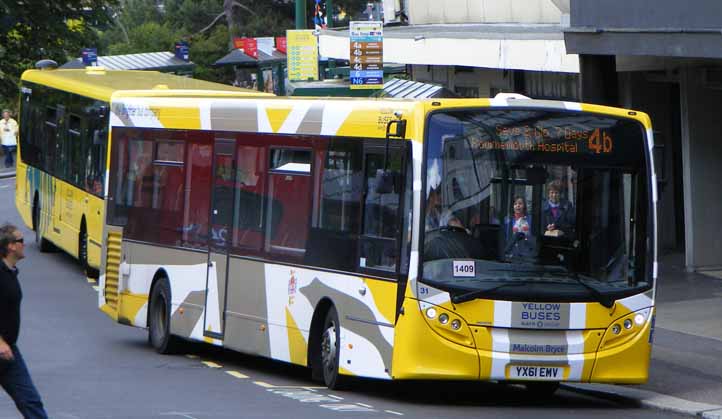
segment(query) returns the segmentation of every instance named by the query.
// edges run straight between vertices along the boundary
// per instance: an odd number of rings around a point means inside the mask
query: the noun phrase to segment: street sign
[[[286,44],[287,52],[287,57],[288,79],[292,81],[313,81],[318,80],[318,41],[313,30],[287,30]]]
[[[358,21],[356,22],[350,22],[350,57],[349,61],[351,69],[350,74],[350,89],[383,89],[383,23],[379,21]]]
[[[81,53],[82,61],[85,66],[96,66],[98,61],[97,56],[97,48],[83,48]]]

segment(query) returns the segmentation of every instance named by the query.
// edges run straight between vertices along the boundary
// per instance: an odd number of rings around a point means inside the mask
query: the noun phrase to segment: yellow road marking
[[[237,371],[224,371],[228,374],[232,376],[241,379],[245,379],[250,377]]]
[[[222,366],[216,363],[209,361],[202,361],[203,364],[210,368],[222,368]]]
[[[92,287],[95,291],[99,291],[99,286],[95,285]]]
[[[88,277],[86,277],[87,282],[92,284],[93,283],[97,282],[95,280],[95,279]]]
[[[198,355],[190,354],[186,354],[185,356],[190,359],[195,359],[199,358]]]
[[[259,381],[255,381],[254,384],[255,384],[262,387],[267,388],[272,388],[277,387],[273,385],[268,383]]]

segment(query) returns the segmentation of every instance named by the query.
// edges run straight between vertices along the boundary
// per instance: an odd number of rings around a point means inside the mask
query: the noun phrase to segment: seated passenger
[[[525,200],[521,197],[515,197],[513,207],[513,213],[511,217],[505,217],[505,230],[507,239],[516,235],[516,233],[521,233],[528,239],[531,235],[531,220],[527,214],[527,209]]]
[[[575,221],[575,210],[573,206],[569,201],[561,199],[561,183],[557,180],[550,182],[547,188],[548,199],[544,203],[542,209],[542,222],[546,229],[545,236],[561,236],[573,233]]]
[[[514,202],[512,215],[505,217],[505,228],[506,246],[504,250],[504,254],[508,258],[518,258],[527,259],[536,257],[536,243],[532,233],[531,220],[527,213],[526,201],[521,197],[515,197]]]

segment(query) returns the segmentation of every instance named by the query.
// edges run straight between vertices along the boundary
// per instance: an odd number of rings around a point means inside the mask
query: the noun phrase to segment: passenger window
[[[335,138],[328,141],[328,145],[317,149],[319,165],[320,190],[314,194],[316,201],[314,207],[317,212],[310,230],[304,264],[351,272],[357,271],[358,241],[360,232],[361,202],[363,194],[363,142],[357,139],[343,139]]]
[[[269,189],[267,197],[266,234],[265,251],[290,256],[291,259],[303,258],[306,250],[306,242],[310,223],[311,185],[311,151],[302,149],[272,149],[270,159],[269,182]]]
[[[399,217],[399,208],[401,188],[401,175],[402,160],[400,150],[392,148],[389,152],[388,162],[384,162],[384,150],[369,152],[365,155],[365,168],[364,177],[365,191],[363,225],[360,249],[359,267],[361,268],[395,272],[398,260],[398,239],[400,226]]]
[[[238,254],[248,253],[249,249],[253,254],[261,251],[263,240],[263,201],[265,181],[264,175],[265,149],[261,145],[239,144],[236,151],[237,171],[237,180],[234,209],[235,213],[232,246]]]
[[[210,141],[210,136],[195,134],[192,142],[188,144],[187,158],[185,167],[187,184],[184,196],[186,201],[182,233],[182,241],[185,246],[193,248],[207,248],[209,229],[209,223],[211,191],[208,185],[212,185],[212,145]]]
[[[83,173],[85,172],[85,159],[83,158],[84,154],[85,141],[82,135],[82,121],[79,116],[70,114],[68,125],[68,130],[66,140],[68,143],[70,152],[69,153],[70,160],[68,166],[68,180],[75,185],[80,185]]]

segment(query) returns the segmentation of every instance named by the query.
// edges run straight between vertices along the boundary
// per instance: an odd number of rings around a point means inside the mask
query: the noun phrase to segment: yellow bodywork
[[[102,234],[105,218],[104,199],[64,181],[25,164],[22,159],[22,147],[19,146],[16,183],[16,205],[21,218],[28,227],[33,228],[32,212],[35,195],[39,194],[40,206],[39,222],[44,238],[74,257],[78,259],[81,224],[85,218],[88,238],[87,247],[88,266],[96,269],[101,267]],[[85,70],[29,70],[23,73],[21,81],[101,101],[111,106],[116,99],[125,95],[149,97],[157,96],[170,97],[214,98],[223,97],[266,97],[271,95],[231,86],[151,71],[116,71],[96,67]],[[198,108],[172,109],[169,117],[183,128],[200,128]],[[108,156],[110,152],[110,135],[107,144]]]
[[[416,278],[410,278],[402,304],[403,311],[397,315],[396,306],[398,285],[393,282],[363,277],[363,282],[373,297],[375,306],[393,329],[393,348],[389,377],[396,379],[435,379],[476,380],[505,379],[494,372],[494,365],[503,365],[508,376],[510,365],[547,364],[562,367],[564,375],[559,379],[587,382],[607,382],[640,383],[647,380],[651,348],[650,337],[653,321],[653,299],[647,307],[628,307],[621,302],[608,309],[597,303],[584,303],[585,324],[572,331],[579,341],[576,353],[567,355],[537,355],[528,359],[517,355],[517,363],[509,362],[516,355],[495,350],[495,334],[520,332],[529,339],[543,341],[547,336],[562,337],[567,330],[501,329],[494,317],[496,301],[479,299],[455,305],[448,301],[434,306],[435,312],[448,314],[450,321],[459,320],[462,326],[456,330],[427,316],[425,310],[432,305],[415,295]],[[332,107],[341,114],[344,109],[349,110],[326,135],[348,137],[384,138],[388,122],[400,115],[407,121],[406,140],[414,141],[416,159],[420,154],[418,149],[425,137],[425,120],[432,111],[457,108],[484,108],[493,105],[489,99],[442,99],[421,101],[403,100],[335,99],[253,97],[237,95],[238,103],[227,105],[253,110],[249,113],[267,133],[283,132],[284,127],[298,109],[321,109],[325,106]],[[140,101],[166,129],[209,129],[196,98],[180,96],[171,101],[167,90],[119,92],[107,95],[108,87],[98,87],[91,93],[109,100]],[[307,366],[308,330],[303,328],[305,319],[297,318],[287,305],[284,312],[289,362]],[[117,308],[107,301],[101,308],[117,320],[132,323],[147,302],[147,295],[132,294],[119,290]],[[576,104],[583,111],[636,119],[649,131],[652,123],[647,115],[629,110],[584,104]],[[643,322],[617,335],[611,332],[611,327],[628,319],[635,319],[640,310],[646,310]],[[222,92],[207,97],[219,103],[233,95]],[[535,101],[519,100],[506,106],[535,106]],[[545,102],[544,107],[564,110],[564,105]],[[580,366],[572,378],[570,364],[572,359]],[[352,359],[354,347],[346,345],[344,353]],[[354,375],[353,371],[342,365],[339,370],[343,374]],[[326,120],[310,120],[311,123],[326,124]],[[20,212],[28,222],[29,211]],[[17,202],[25,193],[20,190]],[[417,172],[414,180],[419,181],[420,176]],[[66,85],[54,82],[59,88]]]

